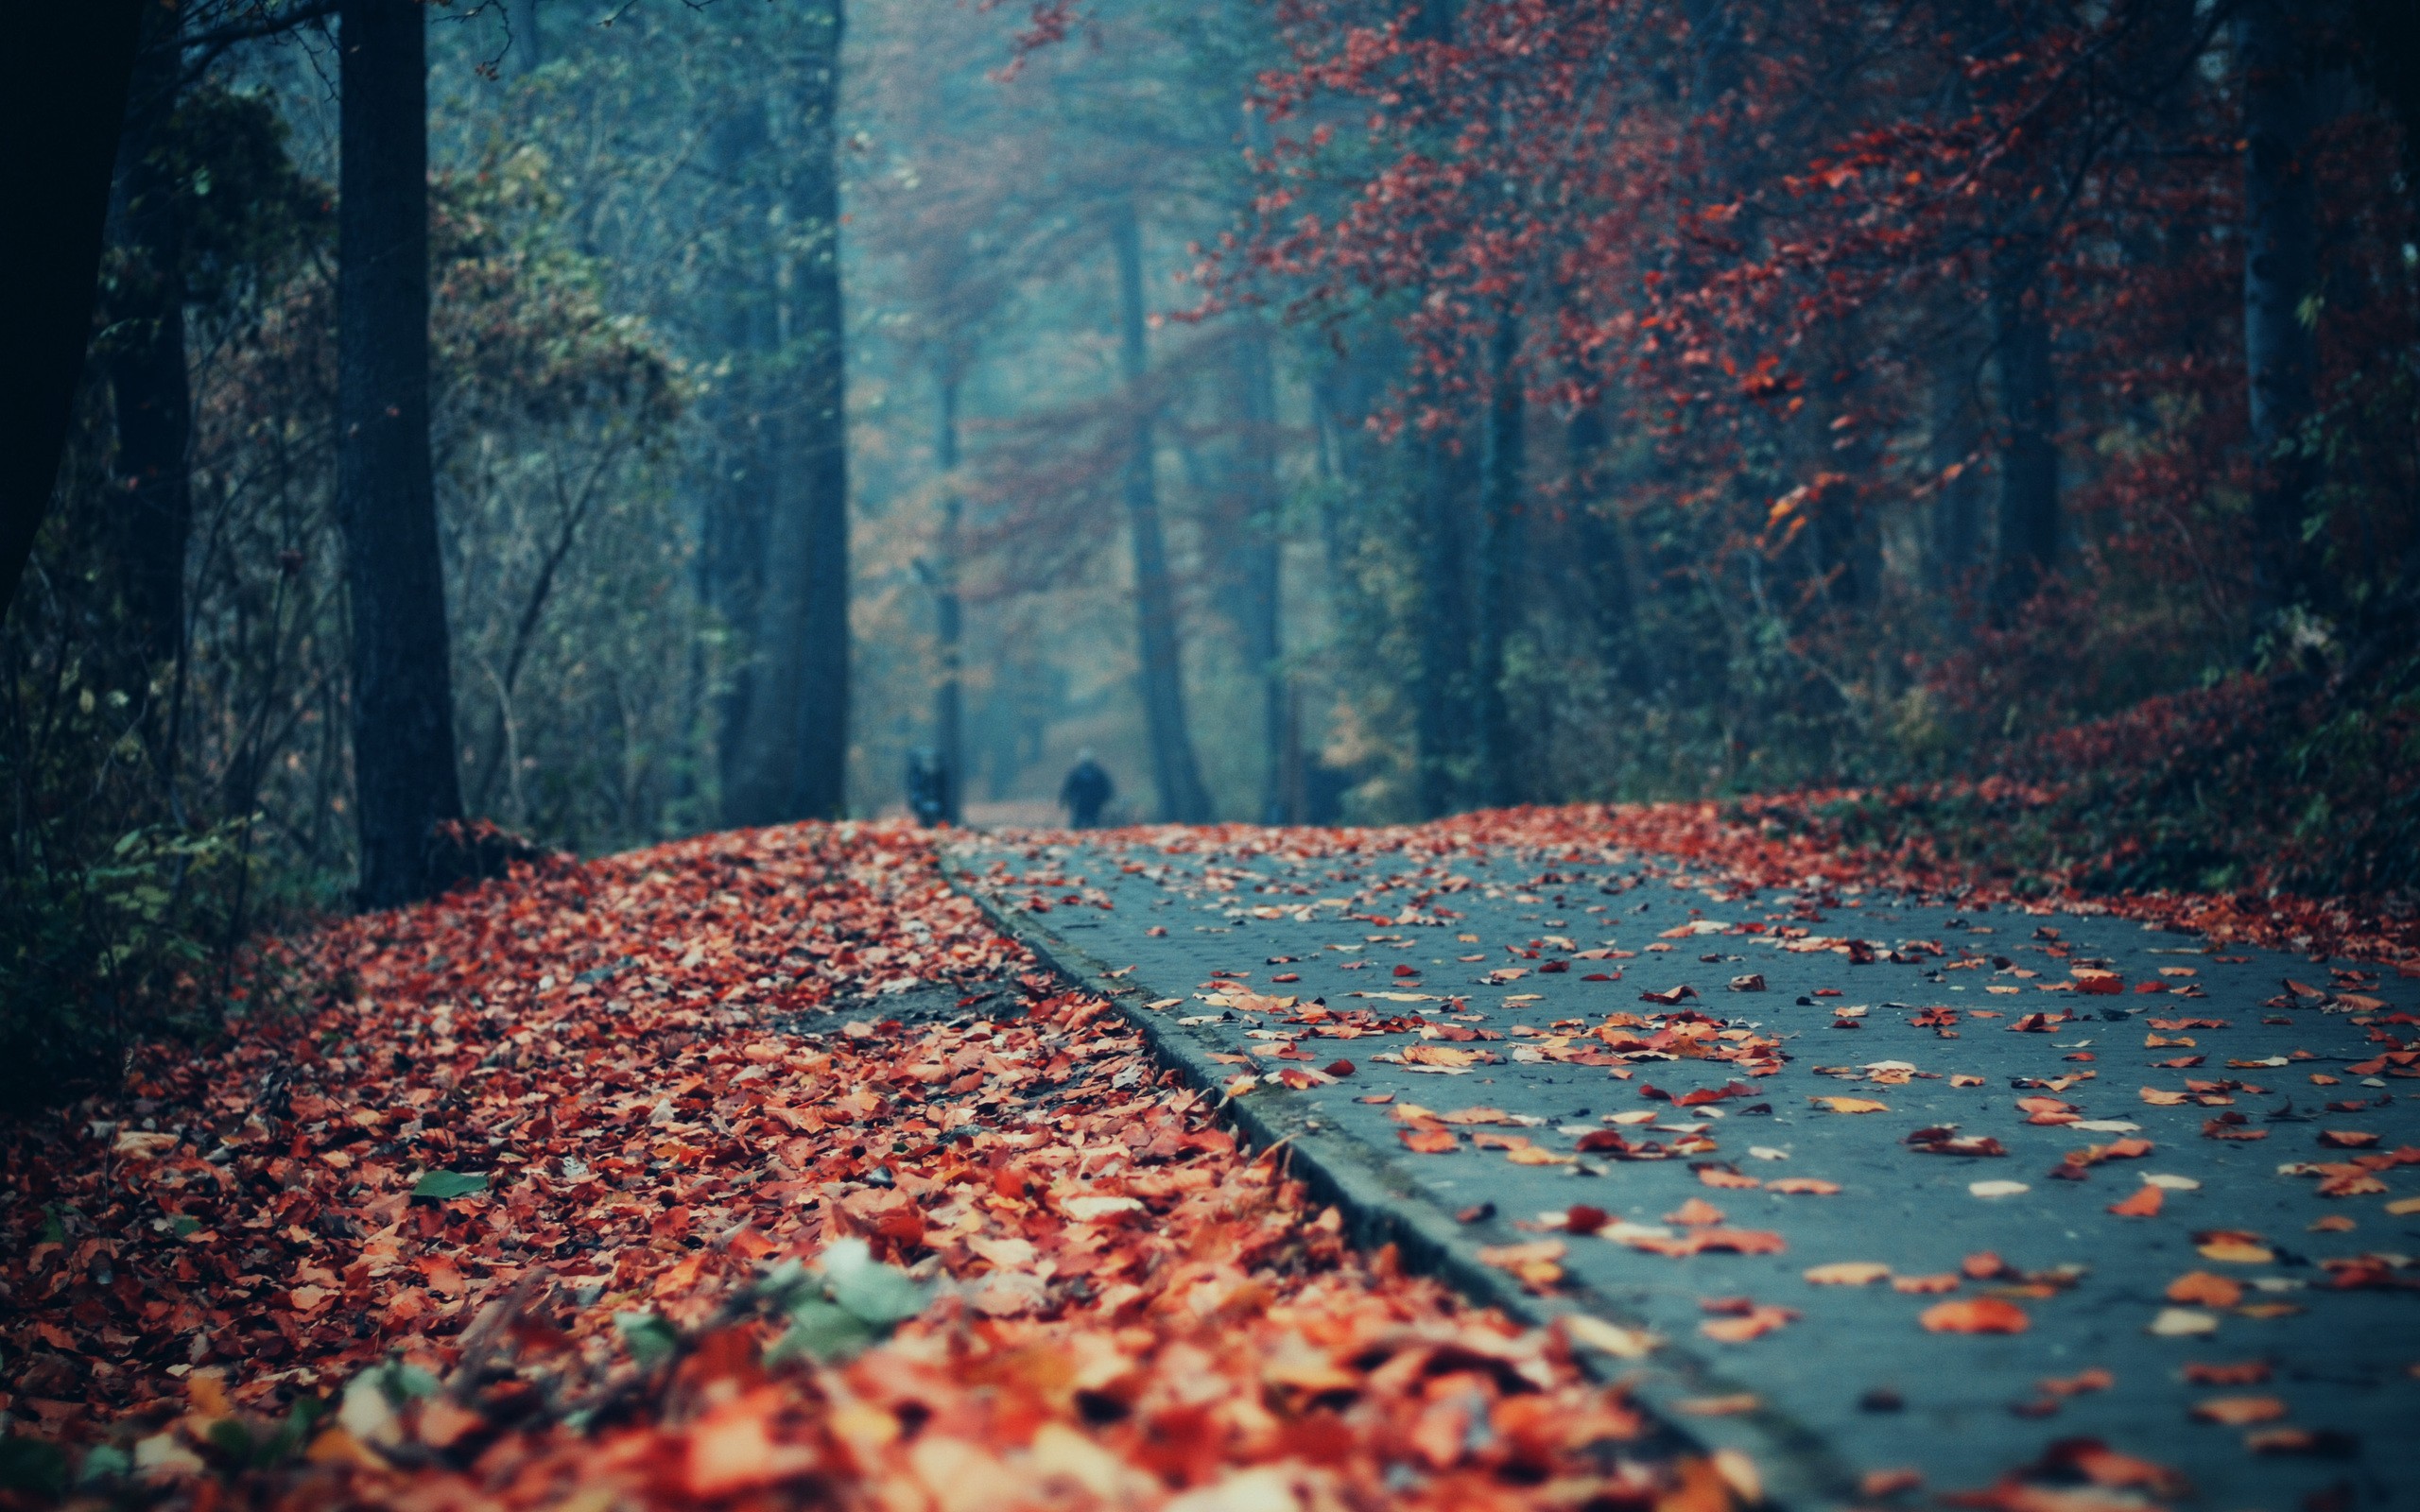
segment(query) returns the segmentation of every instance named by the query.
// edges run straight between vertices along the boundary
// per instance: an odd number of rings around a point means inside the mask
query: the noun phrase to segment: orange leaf
[[[1966,1333],[2014,1333],[2024,1332],[2031,1324],[2027,1314],[2014,1303],[1997,1297],[1969,1297],[1940,1303],[1926,1310],[1920,1316],[1921,1325],[1929,1332]]]
[[[2201,1271],[2194,1271],[2178,1278],[2168,1286],[2165,1295],[2169,1300],[2184,1304],[2195,1304],[2222,1308],[2235,1306],[2242,1297],[2241,1284],[2230,1279]]]
[[[2109,1206],[2106,1211],[2117,1215],[2132,1217],[2156,1216],[2162,1210],[2163,1195],[2160,1188],[2145,1184],[2135,1194],[2122,1201]]]

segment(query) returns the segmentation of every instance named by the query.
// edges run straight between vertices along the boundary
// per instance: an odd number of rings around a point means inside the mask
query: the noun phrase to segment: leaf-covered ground
[[[274,948],[259,1005],[210,1053],[153,1046],[134,1058],[124,1093],[6,1131],[0,1289],[6,1503],[140,1498],[193,1506],[796,1504],[911,1508],[1167,1506],[1192,1511],[1399,1506],[1651,1507],[1714,1512],[1755,1498],[1754,1465],[1676,1452],[1612,1389],[1583,1379],[1563,1336],[1468,1308],[1382,1255],[1356,1255],[1275,1161],[1238,1150],[1210,1100],[1153,1064],[1108,1001],[1055,984],[942,883],[928,838],[904,828],[841,824],[710,837],[584,865],[549,864],[420,908],[354,919]],[[1511,812],[1319,844],[1552,847],[1583,836],[1676,855],[1763,886],[1819,878],[1988,895],[1955,866],[1832,849],[1698,805]],[[2411,923],[2323,902],[2160,896],[2100,903],[2211,934],[2388,963],[2414,955]],[[2107,1505],[2158,1469],[2082,1449],[2026,1469],[1996,1493],[2006,1506]],[[1150,830],[1128,837],[1178,848],[1225,835]]]
[[[7,1500],[124,1497],[202,1506],[817,1504],[898,1508],[1055,1507],[1721,1506],[1753,1489],[1753,1467],[1663,1453],[1617,1392],[1583,1380],[1560,1337],[1471,1310],[1380,1256],[1356,1256],[1273,1161],[1239,1152],[1202,1096],[1154,1067],[1104,1000],[1058,989],[941,883],[927,841],[902,828],[838,825],[712,837],[581,866],[551,865],[426,906],[354,919],[281,948],[290,1005],[258,1007],[216,1051],[145,1050],[124,1092],[6,1133],[7,1212],[0,1260]]]

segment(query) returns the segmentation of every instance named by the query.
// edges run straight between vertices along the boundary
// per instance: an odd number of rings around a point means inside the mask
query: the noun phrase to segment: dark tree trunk
[[[2001,413],[2000,493],[1998,511],[1998,559],[1993,586],[1996,608],[2005,616],[2030,600],[2056,561],[2060,531],[2060,460],[2057,449],[2058,395],[2038,261],[2028,247],[2013,246],[1995,252],[1989,271],[1989,289]]]
[[[513,77],[526,77],[544,65],[546,57],[539,0],[510,0],[507,12],[510,41],[506,62]]]
[[[2305,318],[2305,305],[2317,291],[2319,227],[2311,149],[2322,116],[2321,84],[2301,32],[2307,23],[2280,0],[2246,0],[2237,18],[2236,43],[2242,71],[2245,194],[2245,334],[2252,444],[2262,472],[2256,490],[2254,572],[2258,607],[2272,613],[2292,603],[2305,587],[2308,573],[2301,529],[2312,471],[2307,460],[2284,453],[2311,407],[2316,353],[2314,331]]]
[[[785,229],[789,255],[781,320],[783,393],[761,395],[773,465],[748,701],[725,797],[726,815],[735,823],[760,824],[840,816],[845,811],[849,691],[847,472],[843,315],[838,252],[838,191],[835,121],[842,14],[837,0],[823,0],[798,12],[798,89],[791,100],[795,140],[783,143]]]
[[[1604,398],[1574,409],[1564,432],[1567,502],[1578,549],[1567,568],[1579,576],[1579,595],[1586,605],[1609,680],[1638,695],[1646,660],[1639,640],[1641,630],[1629,546],[1616,499],[1605,496],[1605,451],[1609,438]]]
[[[1132,413],[1123,490],[1130,529],[1142,661],[1141,685],[1161,817],[1173,822],[1206,822],[1212,806],[1198,767],[1185,711],[1174,592],[1167,566],[1155,488],[1153,420],[1146,391],[1148,361],[1139,223],[1132,202],[1121,198],[1112,209],[1109,226],[1117,277],[1122,366]]]
[[[1294,735],[1291,703],[1283,658],[1282,610],[1283,553],[1278,480],[1273,359],[1268,330],[1255,320],[1237,347],[1245,547],[1240,573],[1247,662],[1261,683],[1264,779],[1261,809],[1264,823],[1286,823],[1297,818],[1291,799]]]
[[[1522,337],[1517,317],[1508,313],[1499,318],[1492,346],[1487,460],[1480,512],[1475,597],[1476,640],[1472,678],[1478,739],[1477,799],[1484,806],[1502,806],[1513,800],[1514,789],[1511,719],[1504,686],[1506,643],[1513,614],[1509,583],[1518,550],[1525,470],[1526,399],[1514,365]]]
[[[433,826],[461,816],[453,728],[447,626],[428,438],[429,286],[424,15],[417,0],[344,0],[340,13],[340,175],[338,271],[337,494],[345,538],[352,627],[354,757],[363,907],[386,907],[424,896],[437,880],[430,866]]]
[[[1418,660],[1414,694],[1415,798],[1422,816],[1435,818],[1460,807],[1467,717],[1470,639],[1462,502],[1467,484],[1465,459],[1448,434],[1438,434],[1420,444],[1422,470],[1416,509]]]
[[[191,421],[179,210],[168,139],[178,99],[180,7],[150,7],[129,100],[112,202],[113,277],[107,300],[110,327],[103,350],[115,420],[114,477],[124,500],[115,516],[127,602],[147,660],[155,663],[174,659],[182,635],[184,561],[191,517],[190,455]]]
[[[1930,576],[1937,591],[1952,598],[1967,587],[1981,550],[1981,504],[1977,487],[1980,474],[1972,465],[1972,455],[1979,444],[1974,400],[1974,367],[1964,342],[1950,341],[1935,353],[1930,378],[1928,461],[1937,481],[1932,515]],[[1959,469],[1956,476],[1939,482],[1951,468]]]
[[[733,825],[755,821],[742,807],[744,757],[758,671],[752,644],[760,624],[778,424],[767,414],[765,369],[777,342],[771,293],[779,280],[760,180],[767,171],[769,137],[763,98],[753,93],[723,103],[710,139],[711,163],[731,196],[718,268],[719,340],[726,372],[714,389],[709,413],[715,431],[716,472],[709,485],[701,561],[705,599],[724,627],[737,634],[744,653],[727,670],[716,717],[723,819]]]
[[[938,421],[936,438],[936,465],[944,477],[935,587],[941,679],[936,693],[935,737],[945,783],[945,816],[953,824],[962,822],[962,784],[964,776],[962,608],[959,578],[963,502],[952,477],[959,464],[959,380],[945,355],[937,364]]]
[[[795,308],[792,337],[800,343],[798,411],[788,438],[789,472],[804,487],[808,554],[801,639],[801,697],[795,719],[800,759],[790,807],[799,817],[838,818],[845,813],[850,727],[850,587],[845,338],[839,250],[839,171],[837,127],[844,17],[841,0],[811,0],[802,9],[807,52],[802,98],[803,157],[789,203],[790,225],[811,232],[812,239],[790,270]]]
[[[89,341],[103,230],[142,9],[141,0],[77,0],[15,8],[10,16],[10,45],[0,57],[0,102],[9,140],[21,146],[12,162],[9,208],[14,224],[42,228],[42,234],[12,238],[10,291],[0,324],[0,350],[8,353],[0,438],[0,610],[12,600],[54,488]]]

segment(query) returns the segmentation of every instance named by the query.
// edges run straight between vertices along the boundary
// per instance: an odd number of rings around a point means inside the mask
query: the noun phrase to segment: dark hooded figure
[[[1096,828],[1103,809],[1115,794],[1114,782],[1105,769],[1097,762],[1089,748],[1080,752],[1075,765],[1068,772],[1062,785],[1061,801],[1069,811],[1072,826],[1080,829]]]
[[[919,747],[910,751],[906,773],[907,800],[909,808],[922,826],[929,828],[938,826],[945,820],[949,811],[948,774],[937,752],[928,748]]]

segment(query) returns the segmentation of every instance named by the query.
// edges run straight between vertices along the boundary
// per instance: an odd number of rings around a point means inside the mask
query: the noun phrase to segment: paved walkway
[[[1633,854],[1219,851],[1181,836],[1173,850],[1115,839],[1077,848],[972,839],[952,855],[960,882],[1066,970],[1115,991],[1169,1057],[1239,1092],[1238,1113],[1260,1137],[1290,1139],[1306,1176],[1349,1202],[1361,1230],[1534,1317],[1569,1305],[1663,1341],[1634,1362],[1605,1362],[1695,1435],[1751,1451],[1782,1498],[1809,1505],[1879,1492],[1868,1474],[1915,1469],[1928,1491],[1979,1488],[2062,1439],[2090,1438],[2181,1472],[2193,1486],[2144,1485],[2188,1506],[2287,1512],[2350,1486],[2348,1507],[2413,1504],[2409,1448],[2420,1432],[2420,1110],[2413,1023],[2420,984],[2260,952],[2210,954],[2198,940],[2119,919],[1913,906],[1881,896],[1739,895],[1718,876]],[[1921,1319],[1945,1323],[2022,1325],[2014,1333],[1931,1332]],[[1627,1334],[1582,1325],[1583,1335],[1623,1350]]]

